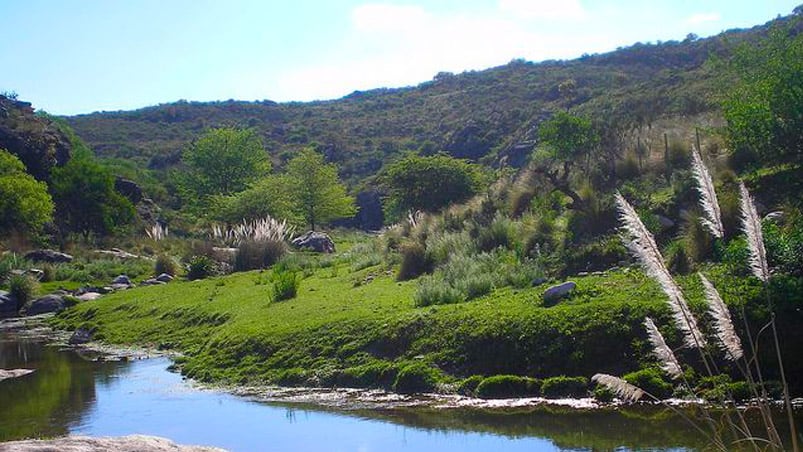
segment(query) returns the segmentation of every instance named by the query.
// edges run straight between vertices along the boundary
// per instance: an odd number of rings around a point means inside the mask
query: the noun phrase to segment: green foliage
[[[270,161],[259,137],[253,130],[228,128],[209,129],[201,138],[200,138],[187,147],[182,154],[182,160],[188,169],[182,174],[180,183],[185,201],[192,204],[202,202],[210,195],[230,195],[243,190],[250,184],[270,170]]]
[[[159,275],[165,273],[172,276],[176,276],[179,270],[179,266],[177,262],[170,256],[166,254],[160,254],[156,259],[154,266],[154,274]]]
[[[211,209],[215,218],[230,223],[238,223],[244,220],[249,221],[269,217],[288,220],[292,225],[301,222],[294,210],[291,189],[291,183],[285,175],[271,175],[258,180],[243,191],[229,195],[218,195],[210,198]]]
[[[29,232],[36,233],[40,232],[46,223],[52,220],[54,205],[44,182],[38,182],[26,172],[23,163],[15,156],[0,148],[0,213],[0,235],[8,233],[13,230],[20,232]]]
[[[195,255],[190,258],[188,262],[187,278],[190,280],[194,280],[203,279],[217,274],[218,272],[217,264],[211,257],[204,255]]]
[[[803,275],[803,213],[789,209],[785,214],[787,218],[784,225],[780,225],[774,222],[766,222],[762,228],[766,245],[769,264],[781,272],[798,276]]]
[[[534,397],[540,394],[541,381],[534,378],[515,375],[494,375],[481,381],[474,392],[478,397],[488,399],[518,398],[521,397]]]
[[[497,214],[489,225],[480,229],[477,239],[477,246],[479,250],[487,252],[499,247],[513,249],[517,243],[516,239],[518,235],[515,225],[510,219],[501,214]]]
[[[803,155],[803,103],[801,99],[803,88],[803,36],[797,30],[801,19],[795,18],[787,25],[773,27],[765,38],[757,42],[742,45],[727,67],[737,78],[737,82],[728,86],[726,99],[722,106],[727,125],[726,130],[730,147],[738,153],[752,153],[758,156],[762,163],[795,160],[799,161]]]
[[[588,386],[588,380],[584,377],[577,377],[557,376],[544,379],[541,388],[541,394],[545,397],[551,398],[568,397],[582,397],[587,394]]]
[[[300,284],[300,280],[296,272],[292,270],[288,270],[277,266],[273,271],[271,277],[273,293],[272,294],[272,301],[277,302],[292,299],[296,297]]]
[[[421,362],[415,362],[402,367],[399,371],[393,384],[393,390],[400,393],[418,393],[431,392],[435,390],[437,385],[443,377],[441,372],[425,363]]]
[[[131,202],[116,191],[114,187],[114,177],[108,170],[95,160],[93,156],[88,152],[77,152],[67,164],[53,170],[51,187],[56,205],[57,215],[56,219],[63,233],[75,232],[82,233],[85,237],[92,233],[103,235],[114,233],[134,220],[135,211]]]
[[[344,369],[337,378],[337,383],[339,386],[348,387],[367,388],[371,387],[380,388],[386,388],[390,389],[395,381],[398,370],[394,364],[387,361],[379,360],[373,360],[368,363]]]
[[[8,278],[9,294],[16,300],[18,309],[20,308],[33,299],[39,290],[39,285],[37,281],[31,277],[25,274],[20,275],[13,275]]]
[[[629,383],[638,387],[659,399],[665,399],[671,396],[673,392],[673,385],[666,380],[661,370],[656,368],[647,368],[623,375],[623,379]]]
[[[552,157],[561,161],[574,162],[594,149],[599,143],[600,139],[589,119],[560,111],[539,126],[539,137],[549,151]]]
[[[442,154],[424,157],[409,155],[386,166],[380,174],[380,181],[388,193],[385,208],[391,218],[398,218],[406,212],[418,210],[433,212],[453,204],[469,199],[481,189],[484,179],[480,166]]]
[[[309,148],[300,151],[293,159],[288,162],[286,175],[295,212],[300,217],[314,230],[316,226],[336,219],[349,217],[356,213],[355,201],[353,197],[347,195],[345,187],[339,180],[337,168],[334,164],[326,164],[323,155]]]
[[[431,271],[432,267],[432,263],[424,246],[417,242],[404,242],[399,249],[402,256],[402,260],[397,277],[398,281],[403,281],[415,278],[423,274]]]
[[[462,395],[469,396],[475,396],[477,387],[485,378],[481,375],[473,375],[464,379],[459,382],[456,389],[457,393]]]
[[[442,276],[438,275],[428,275],[421,278],[418,283],[413,299],[415,306],[423,306],[447,304],[462,302],[464,298],[460,291],[444,280]]]
[[[244,271],[267,268],[278,262],[288,251],[287,246],[284,241],[276,240],[244,240],[238,247],[233,266],[235,271]]]

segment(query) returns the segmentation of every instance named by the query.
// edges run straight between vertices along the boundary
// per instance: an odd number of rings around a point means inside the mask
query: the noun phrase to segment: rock
[[[24,258],[35,262],[58,263],[66,263],[70,262],[74,259],[71,255],[48,249],[41,249],[39,250],[35,250],[25,254]]]
[[[136,182],[123,178],[118,176],[115,181],[114,187],[116,191],[131,201],[135,205],[139,203],[143,198],[143,194],[142,190]]]
[[[112,284],[110,287],[109,285],[110,291],[117,291],[130,289],[131,288],[135,286],[132,284],[127,284],[119,283],[117,284]]]
[[[131,435],[120,437],[94,437],[72,436],[45,440],[31,439],[0,443],[0,451],[31,452],[54,451],[77,452],[104,452],[108,451],[123,452],[227,452],[223,449],[211,447],[179,445],[167,439],[153,436],[137,435]]]
[[[90,342],[92,338],[92,330],[85,328],[77,328],[73,333],[69,339],[67,344],[73,345],[84,344]]]
[[[173,281],[174,277],[166,273],[163,273],[154,278],[158,281],[166,283]]]
[[[314,231],[310,231],[292,240],[291,244],[298,248],[308,249],[320,253],[335,253],[335,246],[333,241],[327,234]]]
[[[112,280],[112,286],[116,284],[121,284],[132,285],[132,283],[129,277],[125,275],[119,275]]]
[[[86,292],[81,294],[76,297],[77,298],[82,301],[92,301],[102,297],[102,294],[97,292]]]
[[[547,282],[548,281],[547,278],[543,277],[535,277],[531,283],[532,287],[536,287],[541,285]]]
[[[582,277],[588,276],[589,274],[590,273],[586,271],[582,271],[577,273],[577,276]]]
[[[33,268],[26,270],[26,274],[27,274],[34,278],[38,281],[41,281],[44,275],[44,271],[39,269]]]
[[[218,262],[222,262],[233,263],[235,260],[238,248],[230,247],[212,247],[212,258]]]
[[[110,250],[94,250],[95,253],[107,255],[117,258],[122,259],[138,259],[142,257],[119,249],[114,248]]]
[[[65,303],[63,297],[51,294],[39,298],[30,303],[25,310],[25,314],[29,316],[46,313],[59,312],[65,309]]]
[[[0,369],[0,381],[7,379],[16,378],[27,375],[31,374],[36,370],[32,369],[10,369],[6,370],[4,369]],[[4,443],[0,443],[0,447],[1,449]]]
[[[576,287],[576,283],[572,281],[568,281],[563,283],[549,287],[544,293],[543,296],[544,301],[549,303],[557,301],[565,297],[571,293]]]
[[[154,278],[153,278],[145,280],[141,284],[142,286],[157,285],[162,285],[167,284]]]
[[[6,317],[17,316],[19,308],[16,300],[7,292],[0,290],[0,318]]]
[[[676,223],[674,221],[667,217],[660,215],[656,215],[656,217],[660,226],[662,230],[666,230],[670,229],[674,227]]]

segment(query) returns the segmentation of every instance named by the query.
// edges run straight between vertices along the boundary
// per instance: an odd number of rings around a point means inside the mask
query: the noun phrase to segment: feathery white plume
[[[695,147],[692,153],[692,170],[697,183],[697,188],[700,194],[700,204],[705,214],[699,219],[703,225],[708,228],[712,235],[718,238],[722,238],[724,234],[724,230],[721,218],[721,214],[712,178],[702,159],[699,150]]]
[[[644,322],[648,334],[648,338],[653,347],[653,354],[658,359],[661,369],[669,375],[673,380],[682,377],[683,373],[679,363],[672,350],[668,346],[652,319],[647,317]]]
[[[645,393],[643,390],[631,384],[620,378],[611,375],[599,373],[592,376],[592,381],[604,386],[615,393],[619,397],[625,401],[630,402],[638,401]]]
[[[747,242],[750,253],[750,257],[749,261],[751,270],[756,277],[765,282],[769,280],[770,275],[769,272],[764,244],[760,217],[759,217],[753,200],[743,182],[740,183],[742,225],[747,238]]]
[[[715,328],[720,347],[726,352],[727,359],[735,361],[741,358],[744,354],[740,338],[736,333],[729,310],[716,289],[710,281],[703,275],[698,274],[704,286],[706,298],[708,302],[708,310],[715,321]]]
[[[624,229],[633,237],[625,240],[625,245],[640,262],[648,275],[658,281],[662,289],[669,299],[669,306],[672,311],[674,321],[683,334],[685,345],[692,348],[703,347],[706,343],[705,339],[698,327],[696,321],[683,296],[682,292],[675,282],[665,265],[659,249],[652,235],[644,225],[632,206],[631,206],[618,191],[615,197]]]

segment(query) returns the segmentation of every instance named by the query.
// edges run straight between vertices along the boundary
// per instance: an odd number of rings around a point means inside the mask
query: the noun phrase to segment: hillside
[[[747,30],[732,30],[704,40],[691,36],[684,40],[653,44],[640,44],[601,55],[587,55],[575,60],[534,63],[518,60],[487,70],[459,74],[439,73],[433,80],[414,87],[355,92],[339,100],[304,103],[246,102],[241,101],[199,102],[180,101],[131,111],[102,112],[65,118],[69,124],[101,157],[123,157],[157,169],[177,163],[180,150],[207,128],[224,125],[255,128],[261,134],[276,163],[281,163],[296,149],[315,143],[323,148],[328,159],[339,164],[342,176],[354,187],[400,151],[410,149],[428,153],[444,150],[454,156],[495,164],[504,155],[509,164],[517,165],[532,149],[536,125],[553,111],[570,108],[610,124],[623,135],[660,118],[684,117],[717,110],[712,95],[722,78],[705,63],[713,56],[727,56],[737,42],[758,37],[775,21]]]

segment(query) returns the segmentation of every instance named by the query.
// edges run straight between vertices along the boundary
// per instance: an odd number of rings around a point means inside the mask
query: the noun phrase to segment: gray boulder
[[[171,282],[174,278],[174,277],[166,273],[162,273],[155,278],[157,281],[165,283]]]
[[[101,293],[95,292],[85,292],[75,297],[82,301],[92,301],[97,299],[101,297],[102,295]]]
[[[310,231],[292,240],[292,245],[298,248],[311,250],[320,253],[335,253],[335,245],[332,239],[327,234],[314,231]]]
[[[17,302],[8,292],[0,290],[0,318],[14,316],[18,314],[18,307]]]
[[[84,328],[79,328],[74,331],[68,341],[68,344],[73,345],[84,344],[91,341],[92,337],[92,331],[88,329]]]
[[[59,312],[65,309],[65,303],[63,297],[51,294],[39,298],[30,303],[25,312],[27,316],[54,312]]]
[[[167,284],[154,278],[152,278],[141,282],[142,287],[143,286],[156,285],[162,285]]]
[[[135,286],[132,284],[116,283],[118,284],[113,284],[107,287],[112,291],[115,291],[126,290],[131,288]]]
[[[572,281],[568,281],[563,283],[549,287],[543,294],[543,298],[546,303],[553,303],[569,295],[576,287],[576,283]]]
[[[112,285],[119,284],[132,285],[132,283],[129,277],[125,275],[119,275],[112,280]]]
[[[35,250],[28,253],[24,256],[25,259],[36,262],[57,263],[66,263],[70,262],[74,259],[71,255],[48,249],[42,249],[38,250]]]

